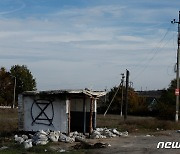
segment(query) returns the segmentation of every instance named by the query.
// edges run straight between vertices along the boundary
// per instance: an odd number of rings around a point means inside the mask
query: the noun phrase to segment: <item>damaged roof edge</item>
[[[42,94],[51,95],[66,94],[83,94],[87,95],[91,97],[98,97],[96,98],[106,95],[106,92],[104,91],[93,91],[86,88],[87,89],[81,90],[83,89],[77,90],[67,90],[69,89],[61,90],[57,90],[41,91],[26,91],[21,94],[24,95],[38,95]]]

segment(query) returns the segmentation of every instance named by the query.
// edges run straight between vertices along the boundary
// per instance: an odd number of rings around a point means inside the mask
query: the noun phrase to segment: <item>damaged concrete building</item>
[[[18,126],[20,131],[26,131],[51,130],[57,130],[62,132],[68,134],[72,131],[76,131],[85,133],[90,132],[96,128],[96,117],[97,99],[100,97],[105,95],[105,92],[101,91],[93,91],[86,89],[82,90],[65,90],[43,91],[27,91],[19,95],[18,102],[18,114],[19,122]]]

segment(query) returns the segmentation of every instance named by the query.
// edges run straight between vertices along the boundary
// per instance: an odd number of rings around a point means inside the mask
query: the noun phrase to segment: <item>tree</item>
[[[135,92],[133,88],[129,88],[128,93],[128,113],[133,114],[137,114],[139,112],[145,112],[147,109],[147,105],[143,102],[141,100]],[[121,86],[111,105],[108,112],[111,113],[113,113],[120,114],[122,98],[122,87]],[[106,104],[104,105],[103,103],[103,109],[107,109],[107,107],[113,98],[115,94],[118,89],[118,87],[113,87],[110,91],[107,96],[108,96],[108,100]],[[123,87],[124,92],[123,94],[125,94],[125,87]],[[124,101],[125,97],[123,97],[123,102],[126,102]],[[123,104],[123,109],[124,107],[124,103]]]
[[[13,98],[13,94],[12,96],[13,90],[13,84],[11,76],[9,72],[8,73],[4,67],[1,67],[0,72],[0,104],[3,105],[7,105],[5,106],[12,104]]]
[[[128,107],[129,113],[135,115],[148,115],[148,105],[145,98],[141,96],[140,96],[132,89],[129,90],[128,103],[129,104]]]
[[[22,65],[23,66],[17,65],[15,65],[11,67],[10,72],[12,76],[16,78],[16,90],[18,94],[23,92],[25,91],[29,91],[36,90],[36,83],[35,79],[34,79],[32,74],[27,67],[28,66]]]
[[[31,91],[36,90],[36,83],[35,79],[34,79],[32,74],[27,67],[28,66],[22,65],[23,66],[17,65],[15,65],[11,67],[10,72],[11,76],[16,80],[16,101],[17,99],[18,94],[19,94],[25,91]]]
[[[27,67],[28,66],[22,65],[23,66],[17,65],[13,65],[15,66],[12,66],[9,72],[3,67],[0,68],[0,104],[3,105],[13,105],[14,97],[14,87],[15,89],[15,100],[17,103],[18,94],[19,94],[25,91],[29,91],[36,90],[36,83],[35,79],[34,79],[32,74]]]
[[[163,90],[160,100],[160,103],[157,104],[157,109],[159,113],[159,117],[163,119],[174,119],[175,115],[176,103],[175,96],[174,92],[175,94],[176,84],[176,79],[175,79],[171,81],[169,86],[168,88]]]

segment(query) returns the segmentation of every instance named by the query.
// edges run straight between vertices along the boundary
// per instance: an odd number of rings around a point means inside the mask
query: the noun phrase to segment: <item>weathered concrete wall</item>
[[[82,112],[83,112],[83,98],[81,99],[71,99],[71,111]],[[85,100],[86,106],[86,112],[90,112],[90,105],[91,99],[90,98],[86,98]],[[97,108],[97,102],[95,99],[94,102],[93,112],[96,112]]]
[[[18,100],[19,106],[19,130],[29,131],[48,130],[46,129],[53,130],[57,130],[66,133],[71,130],[72,131],[88,132],[89,131],[90,121],[90,110],[91,98],[85,97],[85,99],[81,98],[76,98],[70,99],[70,97],[63,96],[57,95],[21,95],[20,99]],[[93,99],[93,104],[92,123],[94,129],[96,126],[96,101],[97,100]],[[69,111],[70,109],[70,113],[69,115]]]
[[[24,130],[27,131],[35,131],[43,129],[44,130],[50,129],[51,130],[59,130],[59,131],[67,133],[67,119],[66,106],[66,102],[65,100],[61,100],[57,98],[54,99],[49,105],[42,103],[48,103],[47,101],[42,101],[41,100],[42,104],[41,105],[39,100],[38,105],[35,103],[34,102],[35,98],[33,97],[27,96],[25,97],[24,98]],[[48,118],[52,120],[52,124],[51,122]],[[40,120],[42,119],[48,119],[46,120]],[[40,108],[38,106],[39,104]],[[47,105],[46,109],[45,107]],[[39,115],[40,113],[40,117]]]
[[[21,131],[25,130],[24,129],[24,117],[23,104],[23,96],[22,95],[18,95],[18,129]]]

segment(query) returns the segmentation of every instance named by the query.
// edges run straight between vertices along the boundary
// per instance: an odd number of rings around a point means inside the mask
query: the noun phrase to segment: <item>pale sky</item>
[[[107,87],[109,89],[118,85],[121,79],[121,73],[125,73],[127,68],[130,72],[130,80],[133,84],[135,90],[146,89],[151,90],[167,88],[171,80],[175,78],[174,67],[176,62],[177,40],[177,24],[171,24],[171,20],[178,19],[178,15],[180,8],[180,0],[86,0],[0,0],[0,67],[5,66],[8,70],[13,64],[26,65],[30,70],[36,80],[38,90],[76,89],[82,89],[87,88],[95,90],[103,90]]]

